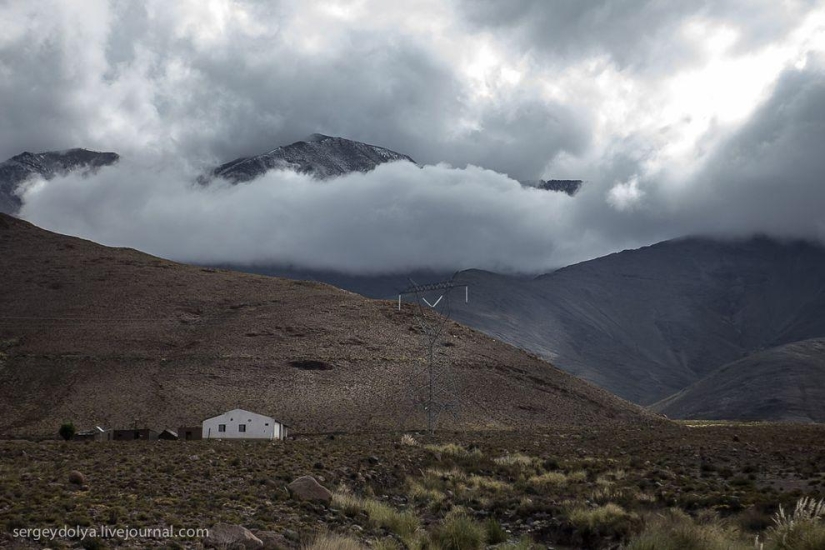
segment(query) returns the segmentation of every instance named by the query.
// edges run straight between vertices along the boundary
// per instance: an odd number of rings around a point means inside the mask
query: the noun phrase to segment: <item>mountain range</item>
[[[404,161],[416,163],[411,157],[385,148],[337,137],[328,136],[316,133],[303,140],[284,146],[278,147],[266,153],[250,157],[243,157],[221,165],[213,170],[212,176],[223,178],[234,183],[250,181],[274,169],[289,170],[312,175],[320,180],[353,172],[369,172],[379,165],[387,162]]]
[[[271,170],[288,170],[310,175],[320,180],[332,178],[353,172],[369,172],[382,163],[402,161],[416,163],[410,156],[381,147],[339,137],[334,137],[316,133],[304,139],[288,145],[277,147],[269,152],[248,157],[242,157],[220,165],[197,179],[200,184],[207,185],[217,177],[235,184],[250,182]],[[94,172],[101,167],[115,164],[120,158],[118,154],[110,152],[98,152],[80,148],[66,150],[38,153],[25,152],[0,163],[0,213],[17,215],[22,204],[19,194],[22,187],[26,182],[38,177],[48,180],[72,172],[78,172],[85,175]],[[523,186],[575,195],[583,183],[579,180],[537,180],[520,182]]]
[[[807,242],[781,242],[762,237],[731,242],[689,237],[610,255],[527,280],[479,271],[461,272],[457,280],[471,286],[472,300],[468,305],[458,300],[453,309],[453,318],[499,339],[547,358],[562,368],[634,402],[649,406],[727,368],[727,380],[742,374],[757,363],[740,360],[772,348],[825,335],[825,248]],[[706,394],[695,388],[691,392],[693,402],[703,402],[703,409],[661,405],[660,410],[675,417],[726,418],[740,415],[725,407],[720,393]],[[783,352],[786,362],[760,362],[763,373],[772,365],[776,380],[791,374],[794,355]],[[825,370],[805,369],[805,385],[820,385],[825,379]],[[825,422],[825,416],[819,406],[804,408],[797,417]],[[761,408],[761,419],[781,419],[788,412],[783,407]],[[769,386],[750,393],[748,398],[758,402],[771,398]],[[812,356],[821,349],[807,348]]]
[[[726,241],[699,237],[673,240],[572,265],[537,277],[499,274],[471,269],[455,274],[455,282],[468,285],[470,301],[452,300],[451,318],[502,341],[534,353],[572,373],[633,402],[649,406],[673,418],[825,421],[825,411],[811,397],[812,389],[825,383],[825,356],[820,347],[806,345],[807,354],[788,353],[784,346],[825,336],[825,249],[816,244],[800,241],[780,241],[764,237]],[[419,272],[408,275],[357,276],[331,272],[257,266],[233,266],[240,269],[297,279],[323,281],[370,297],[389,298],[410,285],[410,278],[420,285],[452,278],[452,273]],[[732,392],[729,396],[702,391],[723,371],[729,383],[718,386]],[[758,364],[763,378],[774,382],[756,386],[744,383],[751,367]],[[772,391],[784,383],[788,397],[777,400]],[[776,406],[753,406],[770,402]]]
[[[458,283],[470,285],[471,303],[455,302],[453,318],[496,339],[528,351],[619,396],[676,418],[743,419],[825,421],[825,414],[809,388],[822,387],[824,356],[818,339],[825,336],[825,252],[819,244],[757,237],[726,241],[708,238],[682,238],[581,263],[538,276],[513,276],[468,269],[456,275]],[[384,162],[415,162],[408,156],[380,147],[315,133],[306,139],[257,156],[238,159],[215,168],[202,184],[219,177],[239,185],[274,169],[294,170],[323,180],[355,171],[367,172]],[[0,165],[0,205],[13,214],[19,206],[17,188],[33,175],[48,178],[76,169],[87,172],[117,161],[117,154],[74,149],[63,153],[21,154]],[[408,276],[419,283],[440,281],[453,274],[422,272],[400,275],[362,276],[273,265],[252,266],[224,265],[215,267],[328,283],[374,298],[390,298],[409,284]],[[575,195],[582,183],[577,180],[545,180],[521,184]]]

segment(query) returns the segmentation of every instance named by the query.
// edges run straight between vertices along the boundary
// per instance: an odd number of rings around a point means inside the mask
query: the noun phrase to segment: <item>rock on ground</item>
[[[263,542],[244,527],[239,525],[223,524],[218,524],[209,530],[209,536],[205,538],[203,542],[205,548],[215,548],[219,549],[230,548],[236,548],[254,549],[263,547]]]
[[[332,494],[328,489],[324,487],[312,476],[301,476],[287,486],[293,497],[303,500],[310,500],[321,501],[327,503],[331,502]]]

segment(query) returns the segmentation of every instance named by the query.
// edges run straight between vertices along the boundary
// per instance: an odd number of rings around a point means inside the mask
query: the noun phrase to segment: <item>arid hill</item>
[[[71,420],[81,427],[176,426],[198,424],[202,418],[239,406],[274,416],[300,432],[367,430],[422,427],[423,416],[409,406],[408,379],[422,355],[421,339],[411,306],[398,313],[393,302],[371,300],[330,286],[177,264],[128,249],[107,248],[84,240],[58,235],[6,215],[0,217],[0,436],[53,434],[61,422]],[[440,347],[440,354],[449,353],[460,389],[461,405],[456,416],[443,416],[444,426],[481,428],[534,427],[544,425],[586,425],[654,421],[655,417],[532,356],[461,325],[450,323],[448,344]]]
[[[825,422],[825,339],[819,338],[800,341],[764,350],[723,366],[689,387],[655,404],[650,408],[666,414],[672,418],[787,421],[800,422]]]

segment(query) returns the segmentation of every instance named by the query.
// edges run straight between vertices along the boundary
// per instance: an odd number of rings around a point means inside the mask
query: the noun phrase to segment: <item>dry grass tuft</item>
[[[569,519],[583,541],[606,540],[624,540],[635,531],[642,521],[636,514],[628,512],[618,505],[613,503],[607,504],[593,508],[577,507],[570,512]]]
[[[478,448],[469,449],[454,443],[449,443],[440,445],[434,444],[425,445],[423,448],[433,453],[439,459],[443,456],[448,456],[458,458],[468,458],[479,459],[483,457],[482,451]]]
[[[528,485],[537,489],[544,489],[548,487],[565,485],[568,481],[568,476],[561,472],[547,472],[540,475],[533,476],[528,479]]]
[[[825,548],[825,524],[822,520],[825,515],[825,499],[818,500],[808,497],[802,497],[797,502],[793,512],[787,513],[781,505],[773,518],[774,526],[766,532],[767,544],[766,550],[820,550]]]
[[[355,496],[345,491],[338,491],[333,494],[332,504],[342,510],[349,515],[354,516],[361,512],[365,512],[371,524],[386,529],[405,541],[413,540],[420,525],[418,517],[410,511],[399,511],[387,504],[371,498],[363,498]]]
[[[442,550],[479,550],[485,547],[486,531],[483,526],[469,517],[461,510],[447,515],[441,524],[434,529],[430,536],[431,546]]]
[[[753,550],[753,545],[747,541],[736,531],[722,526],[718,521],[698,524],[683,512],[676,510],[670,510],[665,514],[656,516],[650,519],[642,532],[625,546],[627,550]]]
[[[318,536],[310,544],[302,546],[303,550],[364,550],[364,546],[356,540],[345,536],[334,534],[326,533]]]
[[[502,456],[494,458],[493,461],[497,464],[503,466],[529,466],[534,462],[535,458],[519,453],[509,453]]]

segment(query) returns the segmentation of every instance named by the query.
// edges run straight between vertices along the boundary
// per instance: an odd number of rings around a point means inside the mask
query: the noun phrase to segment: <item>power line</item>
[[[453,289],[461,287],[465,288],[465,300],[468,299],[467,285],[455,282],[455,274],[451,280],[441,282],[419,285],[410,279],[411,286],[399,293],[399,312],[401,308],[402,296],[414,294],[416,298],[416,316],[423,339],[425,359],[421,367],[414,366],[410,370],[408,386],[410,406],[414,408],[423,409],[426,417],[428,431],[433,432],[441,415],[445,412],[450,412],[456,417],[460,401],[457,381],[447,359],[440,364],[435,350],[438,343],[442,341],[444,332],[451,315],[450,294]],[[438,298],[430,301],[423,294],[437,291],[442,291]],[[441,350],[442,357],[447,355],[446,350]],[[425,310],[423,303],[429,308]]]

